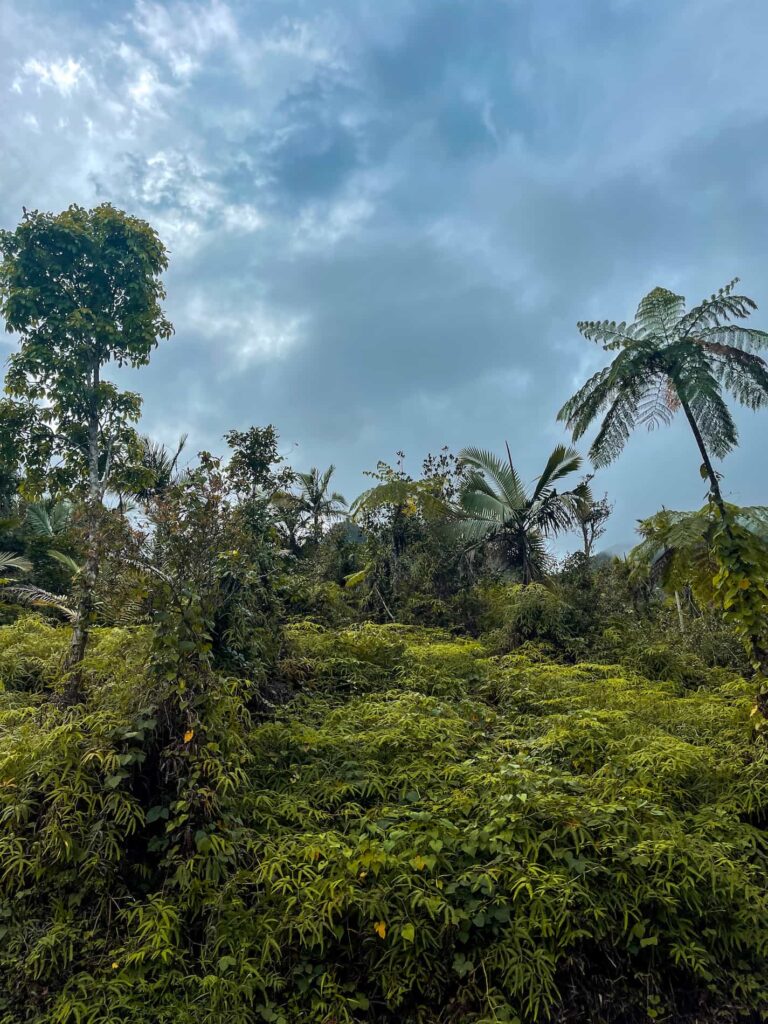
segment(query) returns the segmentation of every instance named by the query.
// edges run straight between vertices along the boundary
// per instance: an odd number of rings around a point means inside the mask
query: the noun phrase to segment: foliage
[[[27,213],[16,231],[0,233],[0,310],[18,337],[0,413],[0,628],[0,1024],[364,1024],[648,1024],[749,1024],[768,1019],[768,746],[768,625],[768,510],[726,505],[712,461],[737,443],[723,391],[756,408],[768,398],[768,372],[758,353],[768,335],[733,324],[755,306],[729,286],[687,314],[681,298],[658,288],[642,301],[635,324],[581,324],[582,332],[618,354],[561,411],[577,437],[605,413],[591,453],[599,465],[617,455],[635,422],[665,422],[680,405],[699,445],[711,500],[697,513],[662,512],[641,523],[642,542],[627,560],[593,555],[612,505],[591,496],[591,475],[563,491],[557,487],[581,467],[576,450],[557,445],[533,486],[524,486],[511,460],[474,448],[428,456],[413,477],[402,454],[368,474],[373,483],[350,507],[332,487],[334,466],[297,473],[284,460],[273,425],[228,431],[229,460],[204,452],[181,470],[185,434],[174,451],[137,431],[140,397],[102,379],[107,364],[142,366],[171,327],[160,309],[166,252],[151,227],[106,205],[54,215]],[[556,563],[548,542],[573,530],[584,548]]]
[[[311,527],[313,541],[318,542],[322,535],[324,523],[342,517],[347,504],[346,499],[338,492],[329,490],[335,467],[331,465],[322,473],[314,466],[308,473],[296,472],[296,480],[300,489],[298,497],[299,510],[306,516]]]
[[[559,493],[554,484],[579,469],[582,460],[576,451],[559,444],[551,453],[541,474],[530,494],[525,488],[513,464],[508,444],[506,461],[486,451],[474,448],[463,449],[459,454],[460,462],[468,470],[459,495],[462,534],[469,543],[492,543],[506,566],[518,570],[523,584],[544,578],[550,565],[546,540],[574,527],[579,506],[592,500],[587,485],[584,481],[571,490]]]
[[[752,299],[734,292],[737,279],[687,312],[684,297],[658,287],[643,298],[632,323],[608,321],[578,323],[583,337],[602,344],[604,350],[618,352],[610,366],[597,372],[560,410],[559,416],[579,439],[599,415],[605,414],[589,453],[596,466],[606,465],[620,454],[632,428],[638,423],[651,427],[668,422],[681,407],[706,447],[720,459],[737,445],[737,429],[723,398],[724,388],[741,403],[756,410],[768,403],[768,368],[757,352],[768,346],[768,332],[752,329],[735,322],[748,316],[757,307]]]
[[[77,700],[79,681],[77,666],[85,653],[100,562],[99,522],[103,499],[116,465],[136,461],[136,434],[131,424],[138,419],[142,400],[138,394],[120,390],[102,374],[109,363],[139,367],[147,364],[154,347],[174,330],[159,305],[165,295],[160,276],[167,266],[167,252],[155,231],[146,223],[105,204],[89,211],[74,205],[58,215],[27,211],[15,231],[0,231],[0,307],[7,330],[19,334],[19,348],[10,355],[5,391],[26,405],[23,418],[25,450],[24,459],[34,477],[45,479],[51,457],[58,456],[65,474],[58,479],[85,496],[89,519],[68,666],[73,672],[70,699]]]
[[[96,456],[98,473],[108,472],[108,464],[126,438],[124,424],[138,416],[140,396],[120,390],[100,376],[105,364],[143,366],[160,339],[169,337],[173,329],[159,306],[165,294],[159,277],[167,265],[167,254],[155,232],[145,223],[105,204],[89,211],[75,205],[58,215],[27,211],[17,229],[0,233],[0,306],[7,330],[18,333],[21,346],[10,356],[5,388],[13,398],[28,402],[47,401],[29,430],[41,423],[49,425],[48,443],[39,454],[46,458],[59,453],[77,480],[87,478],[93,468],[89,460]],[[25,452],[28,463],[36,454],[29,437]],[[95,428],[97,438],[88,436]]]
[[[56,685],[56,659],[67,647],[63,631],[30,617],[0,631],[0,807],[4,828],[0,836],[0,1019],[5,1024],[222,1021],[466,1024],[495,1021],[648,1021],[732,1022],[768,1012],[766,846],[760,826],[768,813],[766,749],[750,742],[750,684],[727,675],[694,692],[599,665],[564,666],[515,654],[493,659],[481,643],[396,624],[337,630],[292,626],[287,653],[302,693],[278,717],[258,726],[247,713],[248,687],[212,674],[203,717],[182,733],[167,713],[166,683],[147,674],[150,634],[98,629],[89,654],[89,709],[75,712],[41,701],[40,687]]]
[[[356,568],[346,579],[347,585],[363,591],[358,604],[363,615],[392,621],[396,619],[427,625],[451,625],[457,622],[457,606],[468,583],[473,579],[478,567],[466,558],[464,539],[451,527],[453,509],[465,472],[458,459],[445,448],[437,455],[430,454],[423,460],[421,476],[415,479],[404,469],[404,454],[398,451],[395,466],[379,461],[376,470],[368,473],[377,482],[357,498],[351,508],[366,540]]]
[[[224,437],[232,452],[226,470],[229,481],[236,492],[242,495],[253,498],[264,492],[272,492],[291,480],[293,474],[284,466],[282,471],[276,468],[285,461],[278,451],[278,434],[271,424],[263,428],[254,426],[245,431],[229,430]]]
[[[742,638],[756,666],[764,675],[768,674],[768,623],[765,612],[768,597],[768,508],[725,505],[720,509],[712,501],[698,512],[686,513],[664,510],[639,524],[643,541],[632,553],[633,561],[640,566],[649,565],[668,589],[689,586],[701,605],[718,608],[726,623],[733,626]]]

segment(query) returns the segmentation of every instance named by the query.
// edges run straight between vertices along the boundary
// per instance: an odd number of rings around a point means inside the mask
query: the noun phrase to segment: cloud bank
[[[473,443],[499,449],[507,439],[526,476],[534,476],[554,443],[566,439],[553,417],[563,400],[603,359],[574,329],[578,318],[630,317],[641,295],[659,283],[697,300],[737,274],[762,306],[768,305],[765,229],[768,210],[768,70],[763,55],[768,9],[760,0],[679,0],[526,1],[522,0],[263,0],[191,0],[101,4],[85,0],[5,0],[0,17],[5,46],[0,65],[3,154],[2,224],[13,227],[23,207],[52,209],[107,200],[151,221],[171,250],[167,307],[177,332],[133,382],[145,395],[145,428],[166,440],[188,430],[195,445],[220,449],[224,429],[274,422],[298,467],[335,462],[350,497],[362,486],[361,471],[404,448],[415,470],[427,450]],[[680,423],[667,432],[635,436],[623,459],[595,481],[618,501],[607,544],[631,541],[634,519],[665,505],[690,508],[703,499],[694,444]],[[742,414],[742,448],[725,465],[727,494],[739,502],[764,501],[766,417]]]

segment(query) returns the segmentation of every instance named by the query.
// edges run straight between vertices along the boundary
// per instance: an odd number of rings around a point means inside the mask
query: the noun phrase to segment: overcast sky
[[[768,328],[768,4],[763,0],[203,0],[163,3],[92,0],[2,0],[0,223],[14,227],[23,206],[50,210],[109,201],[152,222],[171,251],[167,307],[177,331],[131,383],[145,394],[144,429],[167,441],[186,430],[195,446],[221,450],[224,430],[274,422],[297,468],[337,463],[339,486],[352,498],[363,485],[362,471],[403,448],[414,471],[427,451],[472,444],[502,450],[506,438],[525,477],[534,477],[554,444],[567,438],[554,418],[559,405],[606,357],[575,330],[579,318],[630,318],[643,294],[659,283],[698,301],[737,274],[761,306],[753,325]],[[671,429],[636,435],[618,463],[595,480],[617,502],[608,544],[632,541],[634,520],[665,505],[691,508],[704,500],[694,443],[680,422]],[[768,414],[740,413],[742,448],[724,465],[726,494],[742,503],[766,502]]]

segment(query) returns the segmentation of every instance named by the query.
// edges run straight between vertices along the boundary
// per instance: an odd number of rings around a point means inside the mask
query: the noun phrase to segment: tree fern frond
[[[682,400],[686,400],[705,442],[717,458],[722,458],[738,444],[738,432],[734,421],[722,396],[717,379],[707,366],[706,371],[699,367],[693,382],[689,379],[678,385],[678,392]]]
[[[606,414],[590,449],[590,457],[595,467],[604,467],[616,459],[623,449],[635,424],[637,408],[646,391],[646,382],[634,379],[626,382],[623,389],[618,393]]]
[[[768,332],[753,328],[747,328],[739,324],[728,323],[707,328],[690,337],[692,341],[725,346],[746,352],[753,353],[768,347]]]
[[[631,345],[636,341],[636,334],[637,328],[635,324],[628,324],[624,322],[618,323],[614,321],[604,320],[602,321],[579,321],[577,325],[578,329],[585,338],[602,344],[605,350],[613,350]]]
[[[742,295],[735,295],[733,291],[739,279],[735,278],[709,298],[704,300],[682,317],[678,326],[678,338],[685,339],[694,336],[706,327],[715,327],[736,319],[743,319],[750,315],[757,307],[756,303],[749,297]]]
[[[669,379],[661,373],[648,381],[647,391],[639,401],[637,408],[637,422],[652,430],[659,425],[669,425],[679,407],[676,392],[670,386]]]
[[[660,338],[668,342],[674,341],[677,323],[685,311],[685,298],[661,287],[657,287],[647,294],[639,304],[636,315],[636,336],[642,338]]]

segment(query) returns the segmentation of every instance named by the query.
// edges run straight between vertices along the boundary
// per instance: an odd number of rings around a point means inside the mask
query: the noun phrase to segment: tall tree
[[[340,518],[344,515],[347,504],[346,499],[338,492],[330,490],[330,482],[336,467],[331,464],[322,474],[315,466],[306,473],[296,472],[296,479],[299,485],[299,507],[308,517],[311,525],[312,537],[315,542],[321,539],[324,522]]]
[[[73,671],[73,694],[77,694],[78,667],[85,651],[99,565],[99,524],[105,493],[119,448],[130,444],[136,433],[129,424],[138,418],[142,401],[137,394],[120,390],[102,375],[107,364],[145,366],[160,338],[169,338],[173,329],[160,304],[165,294],[160,276],[167,266],[167,252],[155,231],[143,221],[105,204],[90,210],[74,205],[59,214],[26,212],[17,229],[0,233],[0,306],[8,331],[19,334],[19,349],[10,356],[6,385],[7,394],[35,406],[37,419],[49,426],[47,455],[58,456],[79,482],[87,507],[86,552],[67,668]]]
[[[758,307],[751,298],[735,293],[736,279],[687,312],[684,297],[657,287],[641,300],[634,322],[592,321],[577,324],[583,337],[602,344],[604,350],[618,353],[610,365],[594,374],[562,408],[557,416],[572,430],[574,439],[579,439],[596,419],[603,418],[589,453],[595,466],[605,466],[618,456],[636,424],[654,425],[669,423],[676,412],[682,410],[694,436],[702,461],[701,474],[708,479],[711,496],[725,521],[726,510],[712,456],[721,460],[737,443],[737,429],[722,393],[728,391],[742,404],[756,410],[768,403],[768,365],[757,352],[768,347],[768,332],[744,327],[740,322]]]
[[[472,447],[463,449],[458,455],[467,472],[459,497],[461,528],[468,541],[475,543],[491,542],[501,550],[508,565],[519,570],[524,584],[544,578],[549,560],[546,545],[548,539],[576,526],[576,514],[580,504],[590,500],[588,483],[582,482],[567,491],[558,491],[554,484],[580,469],[582,457],[573,449],[558,445],[551,453],[542,473],[530,492],[523,484],[513,464],[508,444],[505,461],[492,453]]]

